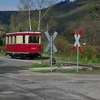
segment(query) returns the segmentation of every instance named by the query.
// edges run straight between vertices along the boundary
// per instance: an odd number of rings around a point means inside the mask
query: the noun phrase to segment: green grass
[[[96,60],[92,59],[94,60],[80,60],[80,57],[78,61],[79,63],[80,64],[90,66],[100,66],[100,59]],[[57,61],[61,61],[68,62],[76,63],[77,61],[76,57],[69,58],[65,57],[54,57]]]
[[[85,71],[81,70],[77,71],[78,70],[51,70],[53,71],[49,70],[39,70],[34,72],[45,73],[60,73],[73,74],[100,74],[100,70],[89,70]]]
[[[0,53],[0,55],[2,58],[5,54],[6,53]]]
[[[40,63],[36,63],[30,67],[33,67],[31,68],[36,67],[49,67],[50,65],[51,64],[47,63],[41,62],[43,63],[38,64]]]
[[[28,68],[38,68],[45,67],[49,67],[50,65],[50,63],[39,62],[41,63],[36,63],[30,66],[25,66]]]
[[[50,67],[51,66],[49,62],[39,62],[41,63],[36,63],[30,66],[26,66],[26,68],[40,68],[43,67],[41,68],[46,67]],[[54,66],[58,66],[57,63],[56,65],[52,65]]]
[[[0,56],[4,56],[5,54],[5,47],[4,46],[0,46]]]
[[[82,64],[89,66],[100,66],[100,59],[96,60],[80,60],[79,63]]]

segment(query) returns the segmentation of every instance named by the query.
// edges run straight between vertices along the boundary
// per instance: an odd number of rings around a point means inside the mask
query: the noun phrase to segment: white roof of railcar
[[[41,32],[29,31],[19,31],[21,32],[16,32],[8,33],[5,35],[16,34],[22,34],[26,33],[35,34],[41,34]]]

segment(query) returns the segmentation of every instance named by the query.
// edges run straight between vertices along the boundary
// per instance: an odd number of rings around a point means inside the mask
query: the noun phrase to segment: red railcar
[[[23,31],[25,32],[21,32],[7,33],[6,36],[6,53],[10,55],[12,58],[19,57],[25,58],[26,57],[35,58],[33,57],[41,56],[41,34],[40,32],[28,31]]]

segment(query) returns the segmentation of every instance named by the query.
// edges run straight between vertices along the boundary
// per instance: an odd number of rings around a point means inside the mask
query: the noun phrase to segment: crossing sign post
[[[49,48],[50,50],[50,57],[51,69],[52,72],[52,61],[53,63],[52,58],[52,53],[53,55],[56,51],[57,53],[57,50],[53,42],[56,37],[58,33],[56,32],[54,32],[53,36],[50,36],[47,30],[45,33],[45,34],[49,42],[45,50],[45,52],[48,52]]]
[[[82,52],[82,49],[80,45],[79,40],[83,32],[81,29],[78,34],[76,34],[76,30],[72,30],[73,36],[74,34],[75,41],[74,46],[73,44],[72,51],[76,50],[74,49],[77,48],[77,70],[78,72],[78,63],[79,52],[80,52]],[[79,51],[78,53],[78,49]]]

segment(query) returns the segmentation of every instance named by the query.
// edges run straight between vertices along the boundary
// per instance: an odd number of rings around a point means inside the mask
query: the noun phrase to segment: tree
[[[52,7],[54,3],[56,3],[57,0],[34,0],[34,3],[33,0],[20,0],[20,4],[21,6],[18,7],[19,10],[22,11],[23,10],[25,11],[25,10],[28,10],[29,11],[29,25],[30,25],[30,27],[31,27],[31,21],[30,21],[30,10],[31,10],[31,8],[33,7],[33,4],[34,4],[34,9],[37,8],[39,12],[39,18],[38,18],[38,31],[40,31],[41,28],[40,27],[41,26],[41,22],[42,20],[46,15],[48,12]],[[47,9],[45,10],[45,12],[42,14],[42,10],[47,7]],[[30,29],[31,29],[31,28]]]
[[[39,10],[39,16],[38,27],[38,31],[40,31],[41,21],[46,15],[48,12],[52,7],[54,3],[56,3],[57,0],[47,0],[49,1],[45,0],[36,0],[37,2],[37,3]],[[42,10],[44,7],[45,4],[48,8],[47,9],[43,14],[42,16]]]
[[[98,0],[96,1],[92,0],[88,0],[88,2],[86,6],[84,7],[88,8],[87,12],[88,11],[87,17],[86,15],[85,18],[84,18],[87,23],[86,27],[87,25],[87,28],[85,27],[86,32],[84,32],[88,34],[85,34],[85,38],[88,38],[86,40],[88,41],[86,42],[90,44],[88,45],[100,45],[100,39],[97,37],[100,37],[100,33],[99,35],[100,29],[100,23],[99,25],[100,21],[100,1]]]
[[[10,18],[10,29],[13,33],[14,31],[14,25],[15,27],[14,22],[15,22],[14,19],[14,15],[12,14]]]
[[[28,11],[28,18],[29,18],[29,28],[31,30],[32,28],[31,28],[31,18],[30,18],[30,12],[33,6],[33,0],[20,0],[20,4],[22,5],[17,7],[18,7],[20,11],[24,10],[24,11]],[[22,6],[22,7],[21,7]]]

